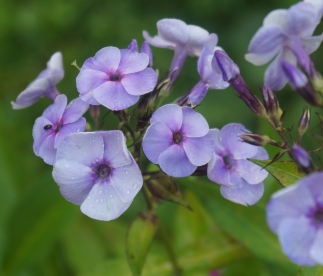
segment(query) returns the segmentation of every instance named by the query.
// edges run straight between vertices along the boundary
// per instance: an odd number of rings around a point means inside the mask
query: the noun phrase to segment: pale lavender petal
[[[40,118],[37,118],[33,127],[32,133],[34,142],[33,143],[33,149],[35,154],[38,155],[39,155],[39,150],[42,144],[46,138],[50,135],[54,135],[52,131],[53,130],[45,130],[44,127],[48,125],[52,125],[52,121],[51,123],[47,118],[43,117],[38,117]]]
[[[63,140],[60,144],[57,150],[57,160],[63,159],[77,162],[90,167],[97,162],[103,159],[103,146],[104,148],[103,138],[95,132],[82,132],[76,133],[70,135]]]
[[[213,53],[216,48],[221,48],[216,46],[218,42],[218,37],[215,33],[211,33],[208,37],[206,41],[204,43],[204,47],[208,49]]]
[[[38,156],[42,158],[46,164],[52,165],[55,163],[56,155],[56,149],[54,149],[55,135],[51,135],[47,137],[42,144],[39,149],[39,153]]]
[[[143,138],[142,147],[145,154],[148,159],[152,162],[156,164],[158,164],[158,159],[161,153],[163,152],[173,144],[173,134],[169,128],[163,123],[158,121],[149,126]]]
[[[147,41],[145,41],[142,43],[141,52],[147,54],[149,58],[149,66],[152,67],[153,65],[153,56],[152,51]]]
[[[211,136],[213,140],[214,144],[214,151],[217,155],[222,156],[225,150],[220,139],[221,139],[220,134],[220,130],[218,129],[210,129],[209,133]]]
[[[185,153],[184,149],[180,146],[175,144],[176,145],[173,145],[167,149],[159,156],[158,163],[163,171],[167,174],[174,177],[185,177],[190,175],[195,171],[197,167],[192,164]]]
[[[109,177],[109,181],[116,191],[119,197],[123,203],[131,202],[136,195],[140,190],[143,184],[143,180],[141,172],[138,166],[132,156],[130,154],[131,160],[131,164],[127,165],[117,168],[113,168],[110,176]]]
[[[258,66],[263,65],[267,63],[274,57],[272,52],[267,52],[269,53],[263,53],[259,54],[253,53],[249,53],[245,54],[245,58],[246,60],[254,65]]]
[[[63,115],[67,105],[67,98],[64,94],[57,96],[53,104],[46,108],[42,115],[42,117],[44,117],[51,121],[51,122],[56,123],[60,122],[61,119]]]
[[[200,166],[204,165],[210,161],[212,157],[213,153],[214,145],[211,135],[208,134],[202,137],[192,138],[186,138],[183,142],[183,147],[188,158],[193,165]]]
[[[252,185],[258,184],[264,180],[268,175],[267,171],[261,167],[247,160],[236,160],[236,169],[240,176],[249,184],[254,184]]]
[[[113,186],[109,183],[98,183],[93,186],[88,196],[84,201],[81,206],[81,211],[86,215],[94,219],[106,221],[112,220],[118,217],[126,211],[130,205],[131,201],[127,203],[123,203],[120,198]]]
[[[100,105],[100,103],[94,99],[93,95],[92,91],[93,92],[92,90],[90,91],[89,92],[84,94],[80,94],[80,98],[85,102],[92,105]]]
[[[187,103],[192,105],[195,106],[199,104],[204,98],[206,95],[208,91],[209,87],[208,85],[201,81],[199,81],[190,91],[190,93],[186,101]]]
[[[316,51],[321,44],[323,40],[323,33],[322,35],[310,37],[308,38],[302,38],[302,42],[305,49],[308,54],[310,54]]]
[[[255,185],[250,185],[242,179],[240,178],[235,178],[237,179],[232,179],[232,183],[234,181],[235,186],[223,186],[222,184],[220,191],[222,196],[231,201],[239,204],[246,205],[252,205],[258,202],[259,200],[262,196],[264,191],[264,187],[263,183],[262,183]]]
[[[132,50],[130,51],[138,52],[138,44],[136,40],[137,39],[132,39],[131,43],[128,45],[127,49]]]
[[[80,119],[75,122],[69,124],[65,124],[59,131],[56,135],[54,146],[55,149],[57,149],[62,140],[72,133],[83,132],[85,129],[86,123],[86,119],[82,117]]]
[[[209,33],[204,29],[198,26],[192,25],[188,25],[189,35],[189,37],[187,42],[187,46],[189,48],[188,53],[189,55],[194,56],[200,56],[204,46],[204,43],[206,43],[209,37]]]
[[[98,87],[107,81],[108,81],[108,77],[106,73],[100,71],[89,69],[81,69],[76,79],[76,86],[78,91],[82,94],[86,94],[90,92],[94,89]]]
[[[286,25],[287,23],[289,18],[288,15],[288,11],[285,9],[278,9],[269,13],[265,18],[263,22],[264,27],[265,26],[274,25],[280,27],[282,30]]]
[[[179,131],[182,125],[183,116],[182,109],[181,107],[175,104],[168,104],[161,107],[154,112],[151,118],[150,122],[153,123],[158,121],[162,122],[170,128],[170,129],[173,133]]]
[[[109,81],[96,88],[93,92],[93,96],[99,103],[112,110],[122,110],[129,107],[133,105],[139,100],[139,96],[136,96],[128,94],[126,90],[125,90],[120,82],[115,82]]]
[[[190,33],[188,26],[182,21],[177,19],[163,19],[157,22],[157,24],[158,34],[163,38],[168,41],[173,42],[177,44],[183,44],[187,43],[188,39],[189,39]]]
[[[176,43],[168,41],[163,38],[159,36],[150,37],[150,35],[145,31],[143,31],[143,35],[146,41],[150,44],[156,47],[164,48],[168,48],[174,50],[176,47]]]
[[[113,72],[117,70],[120,62],[121,56],[120,50],[119,49],[115,47],[110,46],[108,47],[102,48],[102,49],[98,51],[94,57],[92,58],[87,59],[81,69],[91,69],[101,71],[107,73]]]
[[[244,159],[254,157],[258,150],[258,147],[248,144],[242,141],[242,140],[239,135],[245,134],[247,131],[243,125],[239,124],[232,123],[232,124],[225,125],[221,130],[220,133],[221,141],[224,148],[233,155],[234,159]]]
[[[105,131],[95,132],[102,136],[104,144],[103,146],[104,148],[104,153],[103,157],[106,162],[108,162],[111,167],[116,168],[118,167],[127,165],[131,163],[131,155],[127,149],[125,138],[124,134],[119,130],[115,130],[113,131]]]
[[[127,49],[123,49],[119,51],[121,52],[121,58],[118,70],[122,75],[126,74],[135,73],[143,70],[147,67],[149,62],[149,58],[146,54],[142,53],[135,52],[131,50]]]
[[[205,68],[206,70],[209,65],[210,67],[210,65],[207,60],[207,57],[210,56],[211,56],[211,60],[213,57],[213,50],[212,52],[209,48],[205,47],[202,52],[199,58],[198,59],[198,72],[202,79],[203,79]]]
[[[230,181],[230,172],[228,168],[226,166],[221,156],[215,155],[217,154],[213,154],[213,156],[211,160],[208,164],[207,171],[207,175],[209,179],[218,184],[225,185],[232,185]]]
[[[156,85],[157,81],[157,79],[156,74],[154,70],[150,68],[146,68],[146,69],[136,73],[124,75],[122,79],[121,83],[126,91],[131,95],[133,95],[137,96],[145,94],[152,91]]]
[[[321,227],[317,229],[316,237],[315,238],[312,247],[310,248],[310,252],[309,252],[312,259],[316,262],[322,265],[323,265],[323,256],[322,252],[323,244],[323,228]]]
[[[284,87],[287,82],[287,78],[285,76],[281,63],[283,59],[283,53],[280,53],[268,67],[265,72],[264,82],[270,89],[275,90],[280,90]]]
[[[294,262],[301,265],[315,265],[315,262],[309,253],[317,232],[316,227],[312,224],[311,220],[303,216],[300,216],[296,218],[288,218],[282,221],[278,228],[278,234],[282,248],[285,254]]]
[[[256,159],[263,160],[268,160],[269,158],[267,151],[263,148],[262,147],[258,147],[258,151],[254,157],[252,158]]]
[[[276,233],[278,232],[279,225],[287,218],[297,218],[303,214],[308,212],[315,207],[315,203],[311,195],[308,190],[304,186],[298,185],[292,185],[277,192],[272,196],[267,206],[267,222],[272,231]]]
[[[60,188],[61,193],[65,199],[77,205],[81,205],[89,193],[93,186],[95,182],[95,176],[91,168],[73,161],[69,161],[64,159],[62,159],[55,162],[52,175],[55,181]]]
[[[182,133],[185,137],[198,137],[205,136],[209,131],[209,126],[205,118],[200,114],[191,108],[186,106],[185,105],[182,109],[183,116],[183,120],[181,129]]]
[[[51,71],[50,74],[50,79],[53,85],[57,84],[59,82],[63,79],[64,75],[63,63],[62,56],[61,52],[57,52],[53,54],[50,59],[47,63],[47,68]]]
[[[71,123],[76,121],[88,110],[89,106],[89,105],[80,98],[77,98],[72,101],[69,104],[66,109],[62,118],[65,125],[66,124]]]
[[[312,197],[318,204],[318,205],[323,207],[323,191],[322,186],[323,176],[323,172],[318,172],[311,174],[305,178],[302,179],[302,181],[301,185],[306,188],[307,188]]]

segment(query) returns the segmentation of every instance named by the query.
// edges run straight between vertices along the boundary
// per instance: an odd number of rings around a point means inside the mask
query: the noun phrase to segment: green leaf
[[[262,167],[266,170],[284,187],[294,184],[296,182],[301,178],[305,176],[305,175],[306,174],[299,170],[295,162],[293,161],[277,161],[271,164],[270,165],[271,160],[264,160],[248,159],[252,162]]]
[[[296,276],[323,276],[323,266],[315,266],[313,267],[301,267],[300,270],[299,274]]]
[[[126,246],[127,256],[129,265],[134,276],[140,275],[143,266],[145,261],[146,255],[156,233],[159,224],[157,216],[151,212],[147,211],[139,215],[134,221],[130,227],[127,237]]]

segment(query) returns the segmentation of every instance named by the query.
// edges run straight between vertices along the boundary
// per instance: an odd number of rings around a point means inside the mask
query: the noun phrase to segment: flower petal
[[[93,186],[95,182],[95,177],[91,168],[76,162],[62,159],[56,161],[54,165],[52,174],[55,181],[60,188],[61,193],[65,199],[75,204],[81,205],[89,193]]]
[[[157,81],[157,79],[156,74],[154,70],[150,68],[148,68],[136,73],[124,75],[121,81],[121,82],[125,90],[131,95],[142,95],[152,91],[156,85]]]
[[[38,156],[42,158],[46,164],[52,165],[55,163],[56,155],[56,149],[54,148],[55,136],[56,135],[49,135],[44,141],[40,147]]]
[[[318,263],[322,265],[323,265],[323,256],[322,252],[323,244],[323,228],[321,227],[317,229],[317,233],[312,246],[310,249],[310,252],[309,252],[312,259],[316,261]]]
[[[191,108],[186,106],[185,105],[182,109],[183,116],[183,120],[181,129],[182,133],[185,137],[198,137],[205,136],[209,131],[209,126],[206,120],[202,115]]]
[[[44,141],[48,136],[53,134],[51,130],[45,130],[44,127],[48,125],[52,125],[52,121],[51,123],[47,118],[43,117],[38,117],[40,118],[37,118],[33,127],[32,133],[34,141],[33,144],[33,148],[34,152],[38,157],[39,153],[39,150],[41,146]]]
[[[247,160],[236,160],[236,169],[241,177],[249,184],[256,185],[254,184],[258,184],[261,182],[268,176],[268,172],[266,170],[259,166]]]
[[[55,140],[54,148],[57,149],[62,140],[72,133],[83,132],[85,129],[86,123],[86,119],[83,117],[80,118],[80,119],[75,122],[69,124],[65,124],[59,131],[56,135]]]
[[[189,39],[190,33],[188,26],[182,21],[177,19],[163,19],[157,22],[157,24],[158,34],[163,38],[168,41],[178,44],[183,44],[187,43],[188,39]]]
[[[131,50],[127,49],[123,49],[119,51],[121,52],[121,58],[118,70],[120,73],[124,75],[138,72],[143,70],[148,67],[149,62],[149,58],[146,54],[142,53],[135,52]]]
[[[161,107],[154,112],[151,118],[150,122],[153,123],[159,121],[164,123],[173,133],[179,131],[182,125],[182,121],[183,117],[182,108],[179,106],[175,104],[168,104]]]
[[[264,81],[267,86],[271,89],[276,91],[280,90],[286,85],[287,81],[287,79],[282,68],[282,64],[281,63],[283,59],[283,53],[280,53],[272,62],[268,67],[265,72]]]
[[[285,9],[278,9],[269,13],[265,18],[262,25],[267,26],[273,25],[281,28],[281,29],[285,28],[286,25],[288,21],[288,11]]]
[[[322,35],[310,37],[308,38],[303,38],[302,41],[304,47],[307,53],[310,54],[316,51],[321,44],[323,40],[323,33]]]
[[[80,98],[76,98],[70,102],[65,111],[62,118],[63,119],[63,123],[66,124],[72,123],[80,119],[81,116],[88,110],[89,106],[89,105]]]
[[[157,35],[157,36],[152,37],[147,33],[149,32],[143,31],[143,35],[146,41],[150,44],[156,47],[163,48],[168,48],[173,50],[176,48],[176,44],[173,42],[168,41],[161,37]]]
[[[158,159],[161,153],[163,152],[173,144],[173,134],[171,131],[164,123],[157,121],[158,122],[154,122],[151,126],[149,126],[143,138],[143,140],[142,144],[143,150],[147,158],[152,162],[156,164],[158,164]]]
[[[186,44],[186,46],[188,49],[188,54],[192,56],[200,56],[204,47],[204,45],[207,41],[209,37],[209,33],[204,29],[198,26],[192,25],[187,25],[189,32],[189,38]]]
[[[176,145],[172,145],[172,146],[165,150],[159,157],[158,162],[162,170],[167,174],[174,177],[185,177],[190,175],[196,170],[196,166],[193,165],[189,160],[184,150],[181,146]]]
[[[54,124],[55,123],[59,123],[64,113],[65,109],[67,105],[67,97],[64,95],[62,94],[57,96],[53,104],[46,108],[42,115],[42,117],[44,117],[46,118]]]
[[[108,80],[108,77],[106,73],[100,71],[89,69],[81,69],[76,79],[76,84],[78,92],[79,92],[83,95],[92,92],[90,91],[98,87],[104,83]]]
[[[220,136],[220,130],[218,129],[210,129],[209,133],[211,136],[213,140],[214,146],[214,151],[217,155],[222,156],[225,149],[223,147]]]
[[[230,172],[228,168],[226,166],[222,158],[222,157],[219,156],[215,154],[213,154],[212,158],[208,164],[207,171],[207,175],[209,179],[218,184],[223,185],[232,185],[230,181]]]
[[[323,172],[317,172],[312,174],[311,174],[301,180],[301,185],[307,189],[311,195],[311,199],[312,197],[318,205],[323,207],[323,193],[322,186]]]
[[[81,69],[91,69],[101,71],[105,73],[108,73],[113,72],[117,70],[120,62],[121,56],[120,50],[119,49],[115,47],[110,46],[108,47],[103,48],[97,52],[93,58],[90,58],[86,60]]]

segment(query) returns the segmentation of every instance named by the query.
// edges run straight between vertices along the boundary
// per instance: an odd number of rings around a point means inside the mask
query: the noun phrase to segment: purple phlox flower
[[[53,165],[55,161],[57,148],[63,139],[71,133],[79,132],[83,132],[85,129],[86,122],[85,118],[81,117],[88,109],[89,105],[78,98],[72,101],[67,106],[67,99],[65,95],[62,94],[57,96],[53,104],[48,107],[43,113],[41,117],[37,118],[33,127],[33,139],[34,137],[33,149],[35,154],[43,159],[45,163]]]
[[[312,36],[315,29],[319,23],[322,15],[322,10],[323,6],[322,1],[313,1],[298,2],[287,10],[283,9],[275,10],[268,14],[263,23],[263,26],[259,29],[250,42],[248,50],[249,52],[245,57],[248,61],[255,65],[262,65],[267,63],[275,57],[265,72],[265,83],[273,90],[281,90],[287,82],[286,77],[282,68],[281,62],[285,60],[294,65],[298,62],[307,74],[311,75],[312,66],[312,62],[308,55],[315,51],[319,46],[323,39],[323,35],[316,36]]]
[[[274,194],[268,204],[267,209],[267,221],[271,230],[277,234],[284,253],[294,262],[300,265],[307,265],[309,266],[319,264],[323,265],[323,256],[322,252],[323,244],[323,172],[315,172],[301,179],[295,184],[279,191]]]
[[[153,65],[153,57],[151,49],[147,41],[142,42],[141,53],[145,53],[149,58],[149,67],[152,67]],[[138,52],[138,44],[136,40],[137,39],[133,39],[129,45],[128,44],[128,49],[132,50],[133,51]]]
[[[107,131],[75,133],[65,138],[59,146],[57,152],[57,157],[53,171],[53,178],[60,188],[60,192],[68,201],[81,206],[81,211],[86,215],[94,219],[108,221],[118,217],[127,210],[136,195],[142,186],[143,180],[140,169],[130,153],[127,149],[124,136],[122,132],[118,130]]]
[[[64,76],[64,72],[62,60],[62,54],[59,52],[57,52],[52,55],[50,59],[47,63],[47,68],[40,73],[35,80],[28,85],[27,88],[18,95],[16,102],[11,102],[13,109],[21,109],[30,106],[36,102],[40,98],[45,96],[54,101],[56,96],[60,94],[56,88],[56,84],[62,80]]]
[[[174,56],[169,71],[170,72],[177,68],[176,72],[173,72],[171,78],[172,78],[171,82],[173,83],[177,77],[188,55],[193,56],[199,56],[202,52],[205,43],[209,37],[209,33],[201,27],[193,25],[188,25],[184,22],[178,19],[163,19],[157,22],[158,36],[151,37],[146,31],[143,31],[143,35],[146,41],[153,46],[162,48],[166,48],[174,50]]]
[[[81,99],[90,104],[95,105],[102,105],[112,110],[122,110],[135,104],[138,100],[139,96],[152,91],[157,83],[157,78],[153,69],[147,68],[149,61],[149,57],[143,53],[139,53],[129,49],[120,49],[110,46],[99,50],[93,58],[90,58],[85,61],[76,80],[77,88],[80,93]]]
[[[221,185],[221,192],[222,196],[234,202],[244,205],[253,205],[263,196],[264,188],[262,181],[267,177],[268,173],[260,167],[247,160],[247,158],[253,158],[263,160],[268,158],[267,152],[261,147],[248,144],[243,142],[239,135],[245,134],[247,131],[242,124],[231,123],[225,126],[220,130],[216,129],[211,129],[209,132],[213,139],[215,144],[213,156],[211,160],[208,164],[207,173],[209,179]]]
[[[143,150],[148,159],[152,162],[159,165],[164,172],[171,176],[178,177],[185,177],[190,175],[196,170],[197,166],[202,166],[209,162],[212,156],[212,151],[214,146],[211,136],[208,134],[209,128],[208,124],[204,117],[191,108],[186,106],[182,107],[174,104],[169,104],[161,107],[153,113],[151,120],[151,124],[148,128],[143,139]]]

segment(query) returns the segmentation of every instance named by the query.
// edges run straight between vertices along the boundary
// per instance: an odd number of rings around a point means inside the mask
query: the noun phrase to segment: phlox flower
[[[209,162],[212,156],[213,142],[208,132],[209,128],[208,124],[204,117],[188,106],[182,107],[175,104],[169,104],[161,107],[154,112],[150,121],[151,124],[148,128],[143,139],[143,150],[148,159],[152,162],[159,165],[164,172],[171,176],[178,177],[185,177],[190,175],[196,170],[197,166],[202,166]]]
[[[79,98],[72,101],[67,106],[67,99],[64,94],[57,96],[53,104],[48,107],[43,113],[41,117],[37,118],[33,127],[33,139],[34,137],[33,149],[35,154],[43,159],[45,163],[52,165],[54,164],[56,155],[57,148],[63,139],[71,133],[79,132],[83,132],[85,129],[86,122],[85,118],[81,117],[87,110],[89,105],[84,102]]]
[[[105,47],[97,52],[95,56],[85,61],[76,80],[77,89],[80,93],[81,99],[90,104],[95,105],[102,105],[112,110],[122,110],[133,105],[139,100],[139,96],[152,91],[157,83],[157,78],[153,69],[147,67],[149,63],[149,57],[144,53],[139,53],[130,49],[119,49],[115,47]]]
[[[314,52],[319,46],[323,39],[323,35],[316,36],[312,36],[315,29],[319,23],[322,15],[323,3],[320,1],[311,0],[298,3],[290,7],[288,10],[282,9],[275,10],[267,15],[263,22],[263,26],[259,29],[250,42],[248,50],[250,52],[244,57],[250,62],[255,65],[262,65],[267,63],[274,58],[274,59],[265,72],[265,83],[273,90],[281,90],[287,82],[282,66],[282,61],[284,60],[294,65],[298,62],[305,71],[309,73],[311,64],[311,61],[308,55]]]
[[[322,252],[323,244],[323,191],[322,187],[323,183],[323,172],[315,172],[301,179],[295,184],[276,192],[271,198],[267,207],[267,221],[271,230],[277,234],[284,253],[294,262],[300,265],[307,265],[309,266],[319,264],[323,265],[323,256]]]
[[[209,133],[213,139],[215,145],[212,158],[208,165],[207,172],[208,178],[216,183],[221,185],[221,189],[220,189],[222,196],[234,202],[244,205],[253,205],[263,196],[264,188],[262,181],[267,177],[268,173],[260,167],[247,160],[247,158],[264,159],[268,159],[268,154],[263,148],[245,143],[239,136],[248,132],[241,124],[232,123],[225,126],[221,130],[215,129],[211,129]]]
[[[81,211],[86,215],[94,219],[108,221],[117,218],[127,209],[142,186],[143,180],[140,169],[130,153],[127,149],[124,136],[122,132],[118,130],[107,131],[76,133],[70,135],[61,142],[58,148],[56,161],[53,170],[53,178],[59,186],[61,194],[69,201],[73,203],[81,206]]]
[[[64,72],[62,60],[62,54],[59,52],[57,52],[52,55],[50,59],[47,63],[47,68],[40,73],[35,80],[28,85],[27,88],[18,95],[16,102],[11,102],[13,109],[21,109],[29,106],[33,104],[40,98],[45,96],[54,101],[56,96],[60,94],[56,88],[56,84],[62,80],[64,76]]]

